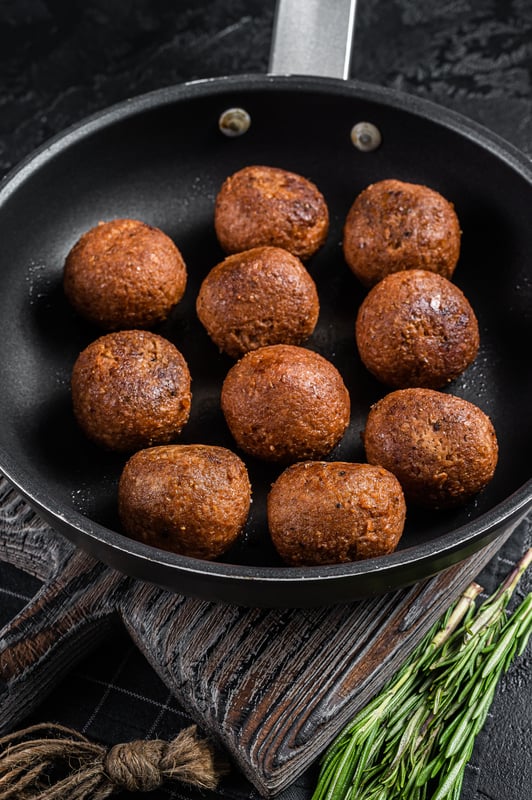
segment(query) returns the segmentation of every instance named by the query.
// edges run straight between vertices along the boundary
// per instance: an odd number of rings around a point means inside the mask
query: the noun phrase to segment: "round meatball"
[[[187,276],[185,264],[179,250],[170,238],[160,230],[137,220],[118,219],[108,222],[102,222],[84,234],[69,252],[64,266],[64,290],[67,298],[79,314],[105,330],[148,327],[166,319],[171,310],[184,294]]]
[[[330,362],[315,352],[291,345],[272,345],[248,353],[230,369],[223,384],[221,396],[222,409],[229,428],[239,447],[248,454],[267,461],[288,462],[321,457],[330,452],[343,436],[350,419],[350,401],[348,392],[338,371]]]
[[[237,539],[247,519],[250,504],[251,490],[246,467],[236,455],[226,448],[197,444],[193,445],[170,445],[148,448],[135,453],[125,465],[120,479],[118,496],[120,520],[125,531],[131,537],[153,546],[196,558],[213,559],[227,551]]]
[[[459,397],[423,388],[410,388],[395,391],[385,396],[372,407],[369,413],[363,437],[367,458],[370,463],[382,466],[395,474],[402,486],[407,502],[430,508],[446,508],[461,505],[478,493],[493,477],[498,457],[498,447],[495,431],[489,417],[474,404]]]
[[[395,476],[382,467],[340,462],[302,462],[287,468],[274,483],[268,497],[267,506],[269,528],[273,543],[282,559],[290,565],[316,565],[347,562],[380,556],[394,551],[403,532],[406,510],[402,489]]]
[[[222,249],[227,253],[236,253],[256,247],[269,245],[283,248],[303,259],[310,258],[324,243],[328,234],[329,220],[328,208],[323,196],[314,184],[300,175],[277,168],[265,166],[249,166],[233,174],[225,180],[216,199],[215,210],[215,230]]]
[[[345,258],[352,271],[365,286],[372,286],[387,275],[402,270],[418,268],[438,273],[451,279],[459,256],[461,232],[458,219],[451,203],[436,191],[425,186],[389,179],[372,184],[359,194],[348,213],[344,228],[343,245]]]
[[[298,258],[287,251],[276,247],[260,247],[230,256],[213,268],[202,283],[196,305],[198,316],[209,335],[220,350],[235,358],[259,347],[277,343],[300,344],[311,335],[317,322],[319,311],[319,302],[315,284],[308,272]]]
[[[133,330],[110,333],[99,338],[82,351],[74,364],[71,381],[73,409],[77,421],[88,438],[107,449],[126,452],[157,444],[165,444],[174,440],[188,419],[191,405],[190,374],[185,358],[171,342],[151,332]]]
[[[439,275],[423,270],[406,270],[389,275],[372,288],[361,305],[357,316],[356,327],[356,340],[360,356],[367,369],[381,382],[396,388],[417,387],[439,388],[458,376],[475,360],[479,345],[479,332],[477,320],[471,305],[457,286]]]

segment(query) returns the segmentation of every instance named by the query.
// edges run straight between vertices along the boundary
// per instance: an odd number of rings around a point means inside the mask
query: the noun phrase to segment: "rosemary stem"
[[[464,591],[455,606],[447,623],[443,629],[437,632],[432,641],[433,646],[437,648],[443,644],[456,629],[466,614],[474,605],[476,599],[483,589],[478,583],[472,582]]]

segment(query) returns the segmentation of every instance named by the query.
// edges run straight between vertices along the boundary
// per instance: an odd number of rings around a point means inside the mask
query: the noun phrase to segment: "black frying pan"
[[[522,519],[532,501],[530,473],[532,377],[524,353],[532,338],[531,239],[532,171],[526,158],[499,138],[451,112],[402,94],[336,78],[250,76],[215,79],[166,89],[120,104],[68,131],[37,152],[3,182],[0,193],[0,317],[2,321],[0,417],[0,468],[54,528],[100,559],[125,572],[186,594],[247,605],[298,606],[333,603],[392,589],[426,578],[476,551]],[[308,264],[320,292],[322,312],[317,330],[307,345],[336,363],[351,393],[353,412],[349,431],[329,459],[364,461],[360,436],[370,404],[387,392],[361,367],[354,341],[354,318],[364,292],[344,263],[340,245],[343,220],[356,194],[370,182],[390,177],[427,184],[454,202],[463,228],[463,248],[455,280],[472,302],[480,322],[481,348],[477,360],[448,390],[478,404],[493,420],[500,443],[500,462],[493,482],[474,502],[455,512],[423,513],[410,509],[400,549],[393,555],[352,564],[300,569],[282,567],[269,544],[265,518],[265,495],[280,469],[247,460],[254,491],[253,509],[241,542],[219,563],[209,563],[156,550],[121,536],[116,511],[116,486],[125,458],[104,453],[86,441],[74,423],[70,406],[69,382],[71,367],[79,351],[101,333],[77,318],[62,296],[63,258],[80,234],[100,220],[129,215],[160,227],[177,241],[189,268],[189,282],[184,300],[158,332],[172,340],[187,358],[193,377],[193,412],[181,440],[198,441],[234,447],[218,405],[221,382],[232,362],[217,352],[194,315],[195,298],[202,278],[223,257],[213,231],[213,202],[224,177],[243,166],[256,163],[282,167],[310,177],[324,193],[332,216],[328,243]],[[243,107],[253,122],[245,135],[229,139],[218,130],[219,115],[230,107]],[[382,146],[370,153],[356,149],[349,138],[352,125],[364,119],[376,125],[382,134]],[[281,5],[273,65],[283,70],[285,27],[292,15]],[[343,53],[335,36],[343,22],[332,31],[333,54]],[[333,75],[339,67],[326,59],[319,62]],[[305,32],[307,53],[315,51]]]

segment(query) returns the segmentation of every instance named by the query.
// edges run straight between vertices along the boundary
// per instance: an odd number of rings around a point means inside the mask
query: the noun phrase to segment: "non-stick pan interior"
[[[368,374],[358,358],[354,337],[355,314],[365,292],[345,265],[340,244],[343,221],[357,193],[373,181],[391,177],[432,186],[454,203],[463,229],[462,253],[454,279],[472,303],[479,320],[482,347],[474,364],[446,390],[478,404],[493,419],[500,445],[500,462],[492,484],[465,508],[450,512],[409,512],[400,552],[424,547],[419,579],[442,566],[441,552],[461,550],[449,532],[460,528],[463,541],[472,522],[478,540],[486,512],[492,526],[498,506],[530,479],[532,376],[524,353],[532,337],[531,271],[532,233],[532,182],[524,159],[472,128],[464,131],[459,120],[421,104],[342,82],[257,78],[214,81],[163,91],[118,107],[51,144],[10,179],[0,198],[0,318],[2,322],[0,416],[1,466],[37,505],[58,516],[58,527],[88,549],[137,575],[182,589],[181,565],[191,560],[165,556],[165,569],[149,569],[161,554],[109,532],[120,530],[116,509],[116,485],[125,457],[105,453],[85,440],[72,418],[69,389],[70,370],[80,350],[101,333],[77,317],[62,296],[62,268],[67,252],[82,233],[101,220],[128,216],[159,226],[176,241],[188,265],[189,279],[185,296],[168,321],[155,330],[175,343],[188,361],[193,378],[192,414],[180,440],[235,447],[218,405],[221,382],[233,361],[216,350],[195,316],[195,300],[201,280],[223,256],[213,230],[214,198],[225,176],[248,164],[266,164],[295,171],[312,179],[325,195],[332,216],[327,245],[307,263],[321,297],[320,323],[307,345],[331,360],[340,369],[351,395],[353,411],[349,432],[328,458],[335,460],[364,461],[360,436],[370,404],[388,391]],[[268,539],[264,497],[280,469],[246,459],[254,491],[251,515],[240,543],[224,558],[238,580],[240,565],[254,567],[257,578],[274,575],[281,566]],[[366,565],[356,565],[352,596],[388,589],[387,558]],[[229,139],[218,131],[219,113],[232,106],[244,107],[251,115],[252,125],[244,136]],[[361,119],[377,124],[384,140],[377,151],[363,154],[350,143],[350,128]],[[198,563],[199,585],[185,588],[202,596],[220,597]],[[272,581],[264,605],[282,603]],[[432,566],[425,559],[432,546],[438,557]],[[334,602],[335,594],[326,589],[322,602]],[[103,525],[106,544],[98,550]],[[321,572],[334,577],[336,567]],[[284,568],[284,576],[301,574]]]

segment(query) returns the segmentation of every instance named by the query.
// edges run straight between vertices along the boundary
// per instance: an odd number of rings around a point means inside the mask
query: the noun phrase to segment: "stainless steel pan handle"
[[[355,16],[356,0],[278,0],[274,24],[269,69],[269,73],[275,75],[293,74],[340,78],[345,80],[349,77]]]

